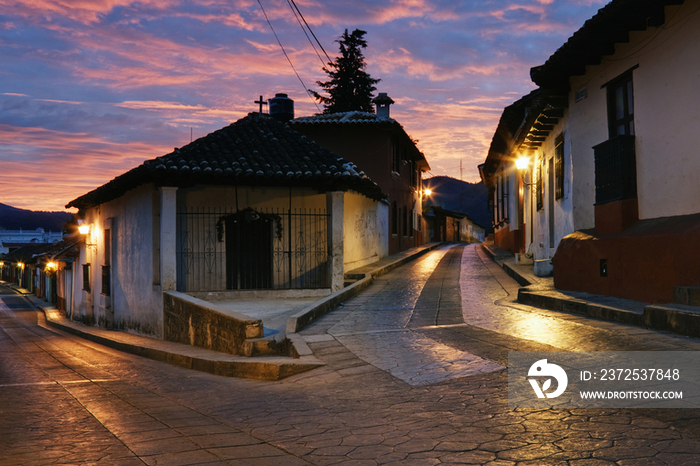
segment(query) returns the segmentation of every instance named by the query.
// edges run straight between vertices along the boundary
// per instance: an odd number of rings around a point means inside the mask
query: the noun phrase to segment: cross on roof
[[[267,102],[263,100],[263,96],[261,94],[259,100],[254,102],[254,103],[259,104],[259,113],[262,114],[263,114],[263,105],[267,105]]]

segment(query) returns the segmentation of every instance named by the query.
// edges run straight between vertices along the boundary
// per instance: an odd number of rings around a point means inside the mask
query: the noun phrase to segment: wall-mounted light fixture
[[[87,237],[91,230],[90,225],[83,220],[78,220],[78,229],[79,233],[85,237],[85,246],[92,248],[96,251],[97,245],[96,243],[89,243]]]
[[[524,155],[520,155],[515,161],[515,165],[519,172],[520,172],[522,181],[524,186],[529,186],[536,185],[535,181],[529,183],[525,181],[525,174],[530,164],[530,158]]]
[[[50,271],[56,271],[58,268],[58,264],[55,262],[51,261],[46,264],[46,268]]]

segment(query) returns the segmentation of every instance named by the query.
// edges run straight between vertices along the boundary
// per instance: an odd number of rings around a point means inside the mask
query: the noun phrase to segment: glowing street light
[[[516,168],[519,170],[524,170],[528,168],[529,164],[529,158],[525,157],[526,156],[522,156],[515,160]]]
[[[89,233],[90,229],[90,225],[86,223],[83,221],[79,221],[79,224],[78,229],[80,234],[82,235],[86,235]]]

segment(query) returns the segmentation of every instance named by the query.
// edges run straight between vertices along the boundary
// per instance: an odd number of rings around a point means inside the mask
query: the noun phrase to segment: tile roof
[[[585,66],[599,64],[603,55],[613,55],[615,43],[629,42],[629,32],[634,31],[643,31],[650,27],[662,26],[665,22],[664,6],[682,4],[684,0],[613,0],[602,8],[577,31],[541,66],[533,67],[530,72],[533,82],[542,87],[569,89],[568,77],[585,74]]]
[[[408,144],[414,148],[414,159],[423,163],[425,169],[429,170],[428,162],[425,156],[416,146],[412,138],[407,134],[402,125],[392,118],[386,118],[380,117],[373,113],[362,112],[358,111],[345,112],[325,114],[319,114],[311,116],[295,118],[287,123],[292,127],[299,126],[309,126],[338,125],[350,127],[356,127],[366,125],[384,128],[393,128],[394,131],[407,141]]]
[[[486,160],[483,165],[482,172],[482,180],[486,186],[493,186],[493,177],[501,161],[510,155],[510,151],[526,136],[533,120],[540,114],[546,103],[546,94],[541,89],[537,89],[506,107],[503,111],[490,145]]]
[[[321,114],[305,117],[300,117],[290,121],[290,125],[301,124],[326,124],[330,123],[345,124],[366,124],[389,125],[399,125],[397,121],[391,118],[381,118],[376,115],[377,114],[357,111],[344,112],[325,114]]]
[[[88,208],[116,199],[129,190],[153,181],[157,186],[170,186],[185,187],[197,184],[214,185],[237,184],[242,185],[311,187],[320,191],[352,189],[377,201],[386,197],[379,187],[352,163],[337,156],[269,116],[252,113],[246,117],[170,153],[150,160],[94,190],[70,202],[66,207]]]

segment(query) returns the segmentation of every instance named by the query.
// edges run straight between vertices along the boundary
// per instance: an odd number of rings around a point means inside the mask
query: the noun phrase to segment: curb
[[[593,318],[639,326],[645,326],[644,314],[599,304],[591,303],[586,301],[573,299],[565,299],[539,294],[535,291],[531,291],[525,288],[521,288],[518,292],[518,296],[517,300],[519,303],[546,309],[582,315]]]
[[[400,266],[405,264],[442,245],[444,243],[433,243],[427,246],[422,246],[413,253],[395,261],[362,274],[347,274],[345,278],[352,279],[358,279],[358,281],[349,286],[338,291],[304,309],[298,313],[290,317],[287,322],[286,329],[287,337],[291,334],[297,333],[323,316],[334,310],[339,304],[356,296],[366,289],[371,285],[373,277],[377,277],[385,274]]]
[[[544,289],[541,285],[534,284],[509,263],[504,260],[505,256],[498,255],[486,246],[481,244],[485,253],[523,287],[518,290],[517,302],[523,304],[550,310],[581,315],[596,319],[631,325],[669,332],[690,337],[700,338],[700,308],[681,304],[641,304],[642,308],[637,311],[574,298],[564,298],[547,295],[548,288]],[[550,291],[557,291],[553,287]],[[621,301],[634,302],[629,300]]]
[[[298,358],[277,356],[261,357],[243,357],[190,346],[117,331],[87,327],[84,324],[68,321],[57,310],[46,307],[25,296],[30,303],[44,313],[47,325],[79,337],[108,347],[123,352],[185,368],[221,376],[277,381],[286,377],[308,371],[325,365],[309,351]]]

